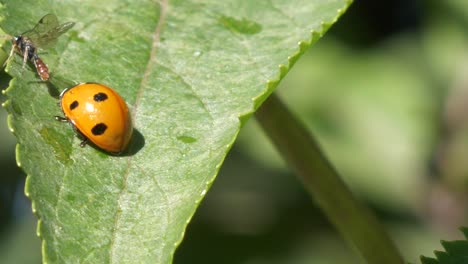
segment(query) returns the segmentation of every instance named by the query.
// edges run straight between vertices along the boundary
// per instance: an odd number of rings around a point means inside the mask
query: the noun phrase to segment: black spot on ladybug
[[[96,125],[91,129],[92,134],[96,136],[98,136],[104,134],[107,129],[107,125],[104,124],[104,123],[100,123]]]
[[[108,100],[108,98],[107,94],[101,92],[94,95],[94,101],[98,102],[105,101],[107,98]]]
[[[77,102],[76,100],[74,101],[70,104],[70,110],[72,110],[79,106],[78,100]]]

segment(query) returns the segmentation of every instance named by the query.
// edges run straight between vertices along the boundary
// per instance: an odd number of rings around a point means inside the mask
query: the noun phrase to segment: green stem
[[[292,114],[276,95],[272,94],[256,112],[256,117],[263,128],[283,157],[296,172],[313,198],[324,212],[330,221],[341,234],[360,254],[369,264],[393,264],[404,263],[397,249],[383,228],[369,209],[357,200],[322,153],[317,143],[300,121]]]

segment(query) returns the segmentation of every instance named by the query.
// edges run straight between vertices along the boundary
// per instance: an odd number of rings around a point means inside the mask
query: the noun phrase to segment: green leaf
[[[43,261],[50,263],[72,263],[81,262],[104,263],[171,263],[175,248],[181,242],[186,226],[215,177],[241,126],[268,96],[298,57],[325,32],[349,4],[350,0],[280,1],[132,1],[26,1],[4,0],[2,28],[9,34],[15,35],[32,28],[39,18],[48,13],[55,13],[61,22],[74,21],[77,25],[61,37],[53,50],[41,51],[40,55],[48,65],[52,75],[50,83],[40,82],[33,67],[29,62],[23,70],[21,58],[16,55],[6,69],[13,78],[7,91],[8,100],[4,105],[9,113],[9,126],[18,139],[17,162],[28,174],[26,192],[33,202],[33,209],[39,218],[38,232],[43,240]],[[59,91],[79,82],[100,82],[115,88],[127,101],[132,111],[136,131],[126,156],[112,156],[89,146],[81,149],[71,127],[54,121],[53,116],[61,114],[56,97]]]
[[[441,251],[435,251],[436,258],[432,258],[421,256],[421,264],[461,264],[468,263],[468,240],[464,240],[452,241],[442,241],[441,243],[445,250],[445,252]],[[461,229],[464,234],[465,238],[468,238],[468,228],[465,227]]]

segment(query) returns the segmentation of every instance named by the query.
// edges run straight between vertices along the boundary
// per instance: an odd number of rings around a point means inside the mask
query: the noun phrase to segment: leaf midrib
[[[136,95],[135,101],[131,113],[132,121],[135,125],[137,116],[138,106],[139,106],[150,75],[153,69],[156,62],[157,53],[160,41],[160,37],[161,33],[166,17],[166,13],[168,4],[168,0],[162,0],[158,2],[160,7],[159,19],[157,23],[156,27],[152,35],[152,42],[150,55],[147,62],[145,70],[138,89]],[[121,212],[120,207],[122,195],[127,189],[128,178],[130,173],[131,164],[134,156],[129,156],[127,159],[127,168],[123,176],[123,183],[122,188],[118,195],[117,202],[117,206],[118,208],[115,217],[114,225],[112,231],[112,236],[110,245],[109,258],[109,263],[114,263],[113,259],[115,255],[115,251],[117,247],[115,246],[116,236],[118,229]],[[131,145],[128,147],[131,148]],[[170,215],[167,216],[170,218]]]

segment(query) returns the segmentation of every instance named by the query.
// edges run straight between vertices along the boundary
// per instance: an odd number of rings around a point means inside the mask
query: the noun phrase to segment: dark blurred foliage
[[[466,153],[465,149],[468,139],[465,126],[468,95],[463,89],[449,89],[448,86],[465,87],[468,79],[463,78],[463,66],[450,68],[453,58],[461,58],[463,49],[455,40],[468,36],[468,6],[460,1],[431,1],[403,0],[389,1],[356,0],[340,20],[310,52],[304,55],[278,89],[286,101],[317,134],[326,152],[355,192],[373,208],[409,261],[415,262],[420,254],[430,255],[433,249],[440,248],[438,240],[456,238],[456,226],[466,223],[465,208]],[[260,132],[252,119],[241,132],[240,140],[234,145],[212,187],[189,225],[183,242],[175,255],[174,263],[359,263],[359,259],[336,233],[294,176],[270,149],[264,149],[257,137]],[[0,263],[40,263],[40,244],[35,232],[35,220],[31,212],[30,203],[23,195],[25,175],[15,165],[15,141],[8,129],[5,109],[0,109],[0,172]],[[311,68],[326,75],[319,83],[324,95],[314,90],[314,100],[310,101],[302,94],[310,91],[294,89],[301,86],[307,87]],[[355,80],[365,80],[355,85],[360,89],[349,101],[338,100],[342,94],[349,94]],[[394,72],[395,89],[375,89],[383,79],[382,86],[391,86],[386,76],[378,75]],[[410,137],[401,137],[399,128],[414,123],[415,127],[406,128]],[[2,74],[0,78],[1,89],[5,89],[9,81],[8,75]],[[387,112],[398,113],[390,124],[379,117],[387,117]],[[360,163],[356,156],[367,156],[376,158]],[[347,109],[347,103],[360,105],[361,110]],[[364,132],[365,146],[354,138]],[[381,153],[358,153],[369,149],[381,149]],[[373,135],[371,129],[384,130],[387,134]],[[449,47],[439,54],[432,51],[444,45]],[[323,58],[322,68],[311,65]],[[328,83],[327,79],[346,79],[341,82]],[[365,87],[368,78],[375,87]],[[252,148],[266,152],[259,155]],[[396,159],[399,150],[404,157]],[[311,106],[312,101],[323,103]],[[350,112],[348,117],[339,111]],[[400,82],[406,82],[404,88],[400,87]],[[416,151],[405,149],[417,147]],[[387,104],[387,109],[379,109]],[[405,140],[411,144],[401,144]]]
[[[394,35],[400,34],[403,32],[417,32],[421,28],[424,11],[424,7],[421,1],[413,0],[406,1],[404,0],[385,0],[381,1],[363,0],[358,0],[353,3],[344,16],[341,17],[338,23],[333,26],[331,33],[347,45],[360,49],[372,48],[390,38]]]
[[[0,179],[1,183],[0,187],[1,203],[0,223],[2,223],[0,228],[4,228],[10,221],[12,217],[14,208],[13,204],[18,187],[23,180],[22,171],[16,166],[14,151],[14,138],[7,126],[6,112],[2,107],[2,112],[0,117],[2,124],[0,132],[1,138],[0,159],[1,173],[2,177]],[[6,89],[10,80],[9,76],[3,71],[0,74],[0,89],[2,90]],[[5,97],[2,93],[0,96],[1,102],[5,102]]]

